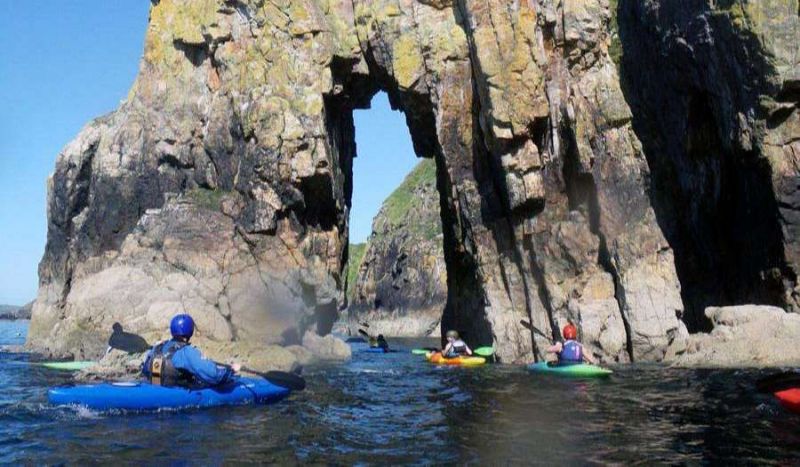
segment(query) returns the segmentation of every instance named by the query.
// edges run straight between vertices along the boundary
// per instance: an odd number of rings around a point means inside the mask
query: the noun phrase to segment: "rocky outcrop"
[[[31,314],[32,310],[33,302],[31,302],[21,307],[17,306],[4,305],[0,305],[0,320],[26,320],[31,318]]]
[[[237,362],[248,368],[263,372],[275,370],[284,371],[293,371],[298,369],[302,364],[298,355],[293,349],[276,346],[265,346],[252,343],[238,342],[219,342],[204,338],[193,339],[192,344],[198,347],[206,358],[223,363],[232,363]],[[86,381],[104,381],[140,377],[142,365],[147,353],[130,354],[116,349],[112,349],[101,357],[96,364],[77,373],[76,379]],[[326,356],[321,354],[313,354],[321,358]],[[339,341],[340,345],[347,347],[343,342]],[[335,358],[343,358],[340,353]],[[349,358],[349,346],[347,356]]]
[[[687,367],[797,367],[800,363],[800,348],[797,344],[797,338],[800,334],[800,315],[793,313],[786,313],[780,308],[768,306],[745,305],[728,307],[708,307],[704,313],[714,326],[710,333],[701,333],[693,334],[684,341],[675,341],[668,351],[666,360],[671,362],[674,366]]]
[[[566,320],[576,321],[590,350],[607,361],[660,360],[671,343],[702,327],[699,311],[706,302],[739,303],[746,299],[797,307],[798,211],[797,0],[731,1],[599,0],[439,0],[162,0],[153,2],[140,73],[127,100],[116,112],[90,123],[60,155],[48,189],[48,246],[40,267],[40,286],[28,342],[29,348],[68,351],[95,345],[99,330],[115,320],[142,336],[165,327],[169,313],[198,310],[200,328],[210,339],[289,345],[311,330],[323,336],[330,330],[342,305],[354,147],[352,109],[365,107],[374,93],[385,89],[394,108],[404,111],[417,155],[434,159],[441,214],[448,296],[441,326],[461,330],[473,345],[495,345],[502,361],[528,361],[548,343],[519,324],[523,318],[555,339]]]
[[[439,199],[436,189],[436,168],[433,160],[422,160],[403,182],[384,202],[373,222],[373,231],[366,245],[366,250],[356,268],[355,281],[348,285],[349,296],[348,307],[343,317],[344,324],[349,327],[350,334],[356,333],[360,323],[368,323],[370,333],[376,335],[412,337],[440,335],[439,324],[447,297],[446,267],[443,254]]]

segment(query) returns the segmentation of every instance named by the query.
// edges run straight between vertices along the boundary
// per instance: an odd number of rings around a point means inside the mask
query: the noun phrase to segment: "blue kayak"
[[[372,353],[389,353],[393,351],[391,350],[378,347],[369,347],[371,348],[364,349],[363,352]]]
[[[56,387],[48,391],[48,401],[54,405],[74,405],[87,407],[96,410],[109,410],[114,409],[138,411],[149,411],[161,409],[177,409],[195,407],[211,407],[229,405],[260,404],[268,404],[276,402],[289,395],[290,390],[259,378],[240,377],[229,383],[214,387],[199,389],[191,389],[153,385],[147,382],[126,382]]]

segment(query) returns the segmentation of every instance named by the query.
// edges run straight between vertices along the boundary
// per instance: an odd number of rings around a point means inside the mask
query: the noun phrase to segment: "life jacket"
[[[147,375],[151,384],[169,387],[191,387],[197,385],[197,381],[191,373],[175,367],[171,359],[175,353],[188,345],[188,343],[172,340],[158,344],[153,350],[148,361]]]
[[[445,357],[450,358],[456,357],[460,355],[467,355],[467,347],[464,341],[459,339],[454,341],[452,345],[450,350]]]
[[[582,345],[574,340],[568,340],[563,344],[562,351],[558,354],[560,364],[570,364],[581,363],[583,362]]]

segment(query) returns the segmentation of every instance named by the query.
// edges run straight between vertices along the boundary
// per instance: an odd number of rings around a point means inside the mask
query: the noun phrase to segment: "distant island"
[[[32,310],[33,300],[27,304],[23,306],[5,305],[0,305],[0,320],[15,320],[30,319]]]

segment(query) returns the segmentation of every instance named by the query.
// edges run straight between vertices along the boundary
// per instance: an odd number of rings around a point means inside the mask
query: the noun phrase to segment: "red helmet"
[[[577,329],[572,323],[566,325],[563,329],[562,333],[564,338],[568,340],[575,340],[577,337]]]

